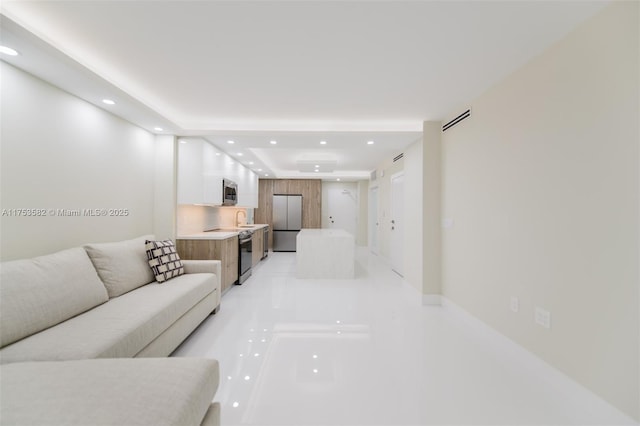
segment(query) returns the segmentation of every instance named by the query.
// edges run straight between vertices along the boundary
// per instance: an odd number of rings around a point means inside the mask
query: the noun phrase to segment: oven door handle
[[[251,241],[252,239],[252,237],[250,237],[239,241],[240,244],[243,244]]]

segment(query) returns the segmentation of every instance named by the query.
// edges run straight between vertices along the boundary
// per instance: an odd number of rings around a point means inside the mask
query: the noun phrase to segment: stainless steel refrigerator
[[[273,195],[273,210],[272,214],[273,234],[273,251],[288,252],[296,252],[296,238],[298,233],[302,227],[302,195]]]

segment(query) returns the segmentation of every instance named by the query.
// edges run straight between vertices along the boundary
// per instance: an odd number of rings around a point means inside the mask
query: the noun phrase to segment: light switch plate
[[[519,300],[517,297],[513,296],[512,296],[510,300],[510,307],[511,311],[516,312],[516,313],[519,312]]]

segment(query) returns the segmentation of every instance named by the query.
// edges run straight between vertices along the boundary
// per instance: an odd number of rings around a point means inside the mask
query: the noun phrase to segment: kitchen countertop
[[[255,230],[267,227],[267,224],[253,224],[252,228],[236,228],[232,232],[231,227],[223,229],[226,231],[205,231],[196,233],[188,234],[181,234],[176,237],[176,239],[184,239],[188,240],[197,239],[201,239],[222,240],[236,236],[242,231],[247,230]]]

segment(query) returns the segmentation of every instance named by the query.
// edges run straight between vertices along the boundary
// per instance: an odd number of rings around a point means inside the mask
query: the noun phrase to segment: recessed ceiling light
[[[154,127],[154,130],[157,131],[163,131],[164,129],[160,127]]]
[[[232,144],[236,143],[232,140],[228,140],[227,143]]]
[[[373,145],[374,143],[375,142],[371,140],[366,143],[369,145]]]
[[[325,141],[320,141],[320,144],[325,145],[328,143]]]
[[[251,161],[247,164],[252,165],[255,163],[252,161]]]
[[[220,152],[216,152],[216,156],[220,156],[222,154]]]
[[[236,154],[239,156],[243,156],[243,153],[240,152]]]
[[[339,181],[342,179],[338,178],[335,180]]]
[[[278,143],[276,142],[278,141],[272,140],[271,139],[270,144],[274,145]]]
[[[258,172],[261,172],[263,170],[261,169],[257,169]]]
[[[317,168],[321,167],[318,165],[313,166],[316,168]]]
[[[4,46],[0,46],[0,53],[2,53],[11,56],[17,56],[19,53],[15,50],[11,48]]]
[[[237,402],[233,402],[232,406],[234,407],[232,408],[237,408],[239,406],[239,402],[235,401]]]
[[[264,174],[265,177],[269,176],[269,174]]]
[[[180,140],[181,145],[182,144],[186,144],[188,142],[185,140]]]
[[[114,101],[110,99],[104,99],[101,101],[105,104],[110,105],[115,105],[115,101]]]
[[[313,170],[316,172],[319,172],[319,170],[317,169]]]

